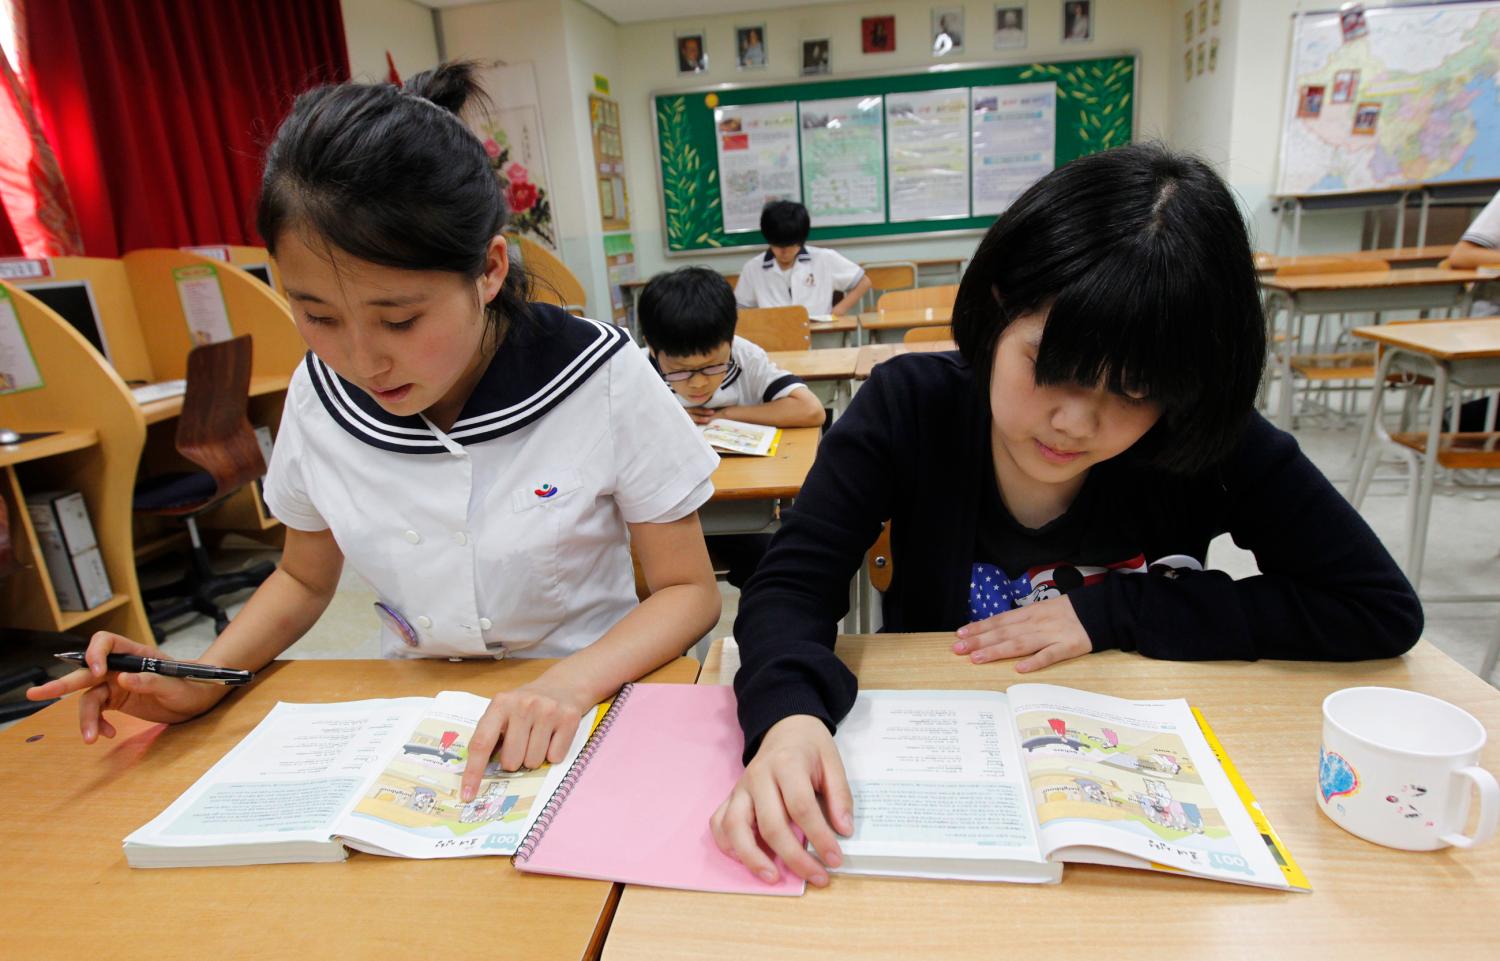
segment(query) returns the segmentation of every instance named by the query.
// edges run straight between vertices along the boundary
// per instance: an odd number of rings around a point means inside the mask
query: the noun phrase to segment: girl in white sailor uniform
[[[687,649],[716,622],[721,605],[695,510],[713,493],[709,477],[718,462],[663,382],[621,329],[527,301],[524,272],[510,266],[502,230],[506,210],[484,148],[456,114],[477,91],[470,65],[450,63],[397,87],[353,83],[315,89],[299,97],[268,153],[257,226],[276,260],[309,354],[292,379],[265,486],[266,503],[288,529],[282,563],[202,658],[203,662],[259,670],[316,622],[334,593],[345,559],[379,595],[387,656],[561,658],[534,683],[496,696],[473,737],[463,791],[470,796],[494,745],[506,770],[561,759],[586,708]],[[78,689],[83,739],[113,736],[106,709],[172,723],[212,708],[226,689],[150,674],[117,674],[103,668],[107,652],[153,653],[136,642],[101,631],[89,645],[86,668],[34,691],[39,699]],[[628,547],[632,542],[653,594],[637,604]]]

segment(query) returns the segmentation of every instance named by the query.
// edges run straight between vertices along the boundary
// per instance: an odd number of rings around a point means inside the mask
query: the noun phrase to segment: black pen
[[[106,665],[109,670],[130,673],[146,672],[197,681],[236,685],[248,683],[253,677],[253,672],[149,657],[111,653],[106,656]],[[55,658],[82,665],[86,663],[84,652],[56,653]]]

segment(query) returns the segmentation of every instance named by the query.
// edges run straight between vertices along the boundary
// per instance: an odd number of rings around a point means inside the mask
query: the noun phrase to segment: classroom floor
[[[1500,490],[1487,494],[1467,491],[1434,498],[1423,589],[1437,593],[1500,593]],[[378,622],[372,606],[374,597],[361,581],[347,570],[329,610],[303,639],[284,655],[293,658],[379,658]],[[1425,637],[1471,671],[1478,671],[1488,644],[1500,636],[1500,618],[1495,604],[1428,604]],[[1405,483],[1393,469],[1386,471],[1389,480],[1376,480],[1362,513],[1398,560],[1404,559]],[[1296,432],[1305,451],[1342,492],[1351,470],[1348,459],[1357,437],[1355,428],[1307,427]],[[195,657],[212,642],[212,621],[200,617],[171,634],[163,649],[171,657]],[[1222,536],[1211,545],[1209,564],[1240,577],[1256,573],[1254,559]],[[725,610],[711,637],[731,634],[739,592],[721,582]],[[245,551],[219,557],[224,569],[274,554]],[[1499,668],[1486,680],[1500,687]],[[706,643],[694,650],[700,658]]]

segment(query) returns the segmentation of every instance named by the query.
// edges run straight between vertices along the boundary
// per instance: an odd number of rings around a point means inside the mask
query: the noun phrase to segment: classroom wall
[[[365,80],[386,79],[388,72],[385,52],[389,50],[400,75],[405,78],[435,66],[439,59],[437,39],[431,10],[411,0],[340,0],[352,77]]]
[[[441,10],[441,27],[449,59],[499,60],[509,64],[532,63],[535,71],[560,255],[584,286],[589,297],[589,312],[595,316],[608,316],[608,301],[597,196],[592,175],[593,162],[587,103],[594,72],[609,74],[618,40],[616,24],[576,0],[501,0]]]
[[[1221,22],[1200,32],[1197,19],[1198,0],[1176,0],[1173,17],[1169,95],[1170,122],[1168,140],[1174,147],[1192,152],[1212,164],[1223,175],[1229,178],[1234,110],[1234,71],[1237,58],[1234,39],[1237,33],[1236,19],[1241,0],[1221,0]],[[1196,49],[1199,42],[1208,45],[1214,37],[1219,41],[1217,61],[1213,70],[1196,71]],[[1184,34],[1184,16],[1190,13],[1194,16],[1194,31],[1190,41]],[[1190,78],[1183,72],[1184,53],[1194,54],[1193,74]]]
[[[621,106],[627,182],[633,207],[632,230],[642,276],[691,262],[705,263],[726,272],[738,270],[749,252],[667,259],[665,255],[657,166],[649,99],[651,93],[723,83],[798,80],[801,39],[830,36],[832,76],[881,71],[913,71],[942,63],[1019,62],[1077,54],[1090,55],[1134,51],[1140,55],[1136,138],[1170,136],[1169,69],[1181,67],[1174,57],[1175,0],[1095,0],[1095,41],[1087,44],[1062,44],[1062,0],[1028,0],[1028,46],[1023,50],[994,50],[991,30],[994,2],[965,2],[965,52],[938,59],[931,57],[930,21],[933,2],[898,0],[884,4],[848,3],[775,10],[754,10],[725,16],[693,16],[618,26],[618,75],[610,77]],[[970,256],[978,237],[966,237],[836,244],[855,260],[864,261]],[[704,74],[680,77],[676,73],[674,35],[678,32],[704,32],[710,70]],[[734,28],[764,24],[768,67],[742,72],[735,67]],[[897,51],[887,54],[860,53],[859,20],[868,15],[895,15]]]

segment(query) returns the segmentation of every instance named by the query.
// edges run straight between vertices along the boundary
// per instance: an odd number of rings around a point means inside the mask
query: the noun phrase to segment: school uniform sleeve
[[[855,286],[864,275],[864,270],[856,263],[845,257],[837,251],[825,248],[824,253],[828,260],[828,275],[835,290],[846,291]]]
[[[734,340],[733,352],[743,383],[742,396],[746,405],[769,403],[786,396],[804,383],[800,378],[775,364],[764,349],[757,344],[737,336]]]
[[[310,412],[310,404],[315,404],[305,365],[299,365],[288,391],[282,419],[273,445],[271,461],[263,482],[263,498],[270,512],[287,527],[301,531],[312,532],[327,530],[330,526],[311,501],[306,480],[306,459],[309,452],[299,419]]]
[[[749,259],[742,267],[736,282],[735,295],[737,306],[744,308],[753,308],[759,306],[759,300],[757,292],[757,282],[762,266],[763,255],[757,255]]]
[[[1500,194],[1497,194],[1483,209],[1464,234],[1461,240],[1490,249],[1500,249]]]
[[[1236,454],[1219,470],[1216,482],[1199,485],[1199,495],[1179,507],[1208,520],[1200,529],[1229,532],[1237,545],[1254,553],[1261,574],[1236,580],[1221,571],[1191,572],[1175,580],[1152,575],[1115,576],[1068,594],[1095,649],[1119,648],[1158,658],[1182,660],[1257,658],[1344,661],[1397,656],[1409,650],[1420,637],[1424,617],[1415,591],[1369,526],[1299,449],[1295,440],[1255,413]]]
[[[738,715],[745,737],[744,761],[752,759],[766,731],[785,717],[802,713],[820,718],[831,730],[852,706],[857,689],[855,675],[833,654],[838,622],[849,607],[848,585],[891,511],[895,492],[903,481],[893,439],[903,428],[891,426],[894,417],[906,421],[914,416],[910,405],[890,402],[881,366],[877,368],[822,440],[815,461],[792,507],[783,512],[782,526],[742,593],[734,631],[742,664],[734,679]]]
[[[719,460],[685,410],[639,350],[619,350],[609,364],[609,410],[615,474],[612,493],[627,523],[664,523],[680,519],[698,509],[713,493],[711,476]]]

